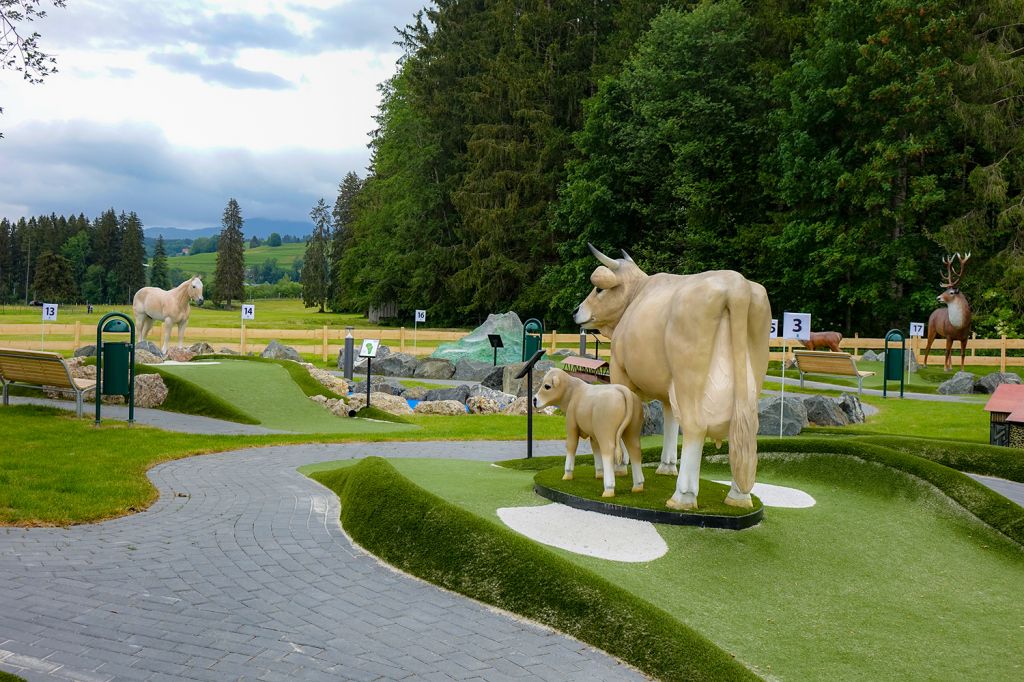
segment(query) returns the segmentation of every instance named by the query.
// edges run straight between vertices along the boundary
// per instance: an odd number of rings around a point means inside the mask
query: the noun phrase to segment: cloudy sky
[[[53,9],[33,26],[42,36],[41,49],[57,56],[59,72],[40,85],[25,84],[16,72],[0,69],[0,132],[0,217],[83,212],[92,217],[108,207],[136,211],[147,226],[200,227],[217,225],[229,197],[235,197],[246,216],[304,221],[319,196],[332,203],[342,176],[350,170],[365,176],[368,136],[379,101],[377,85],[394,74],[399,53],[394,26],[404,26],[428,0],[68,0],[66,9]]]

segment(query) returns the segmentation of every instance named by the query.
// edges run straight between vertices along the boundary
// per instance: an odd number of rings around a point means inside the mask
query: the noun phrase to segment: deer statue
[[[939,308],[932,312],[928,321],[928,338],[924,358],[924,365],[927,366],[930,349],[937,334],[946,339],[946,346],[944,367],[947,372],[951,370],[951,353],[954,340],[959,340],[961,345],[961,370],[963,369],[966,346],[971,332],[971,310],[967,300],[958,287],[964,273],[965,266],[971,255],[969,252],[964,257],[957,253],[952,256],[946,256],[943,260],[946,270],[945,280],[941,284],[946,290],[936,298],[939,302],[946,304],[946,308]],[[954,271],[955,262],[959,262],[958,270]]]
[[[801,341],[804,347],[812,351],[819,347],[825,346],[834,352],[842,352],[839,345],[843,337],[841,333],[834,331],[822,331],[820,332],[810,332],[810,340]]]

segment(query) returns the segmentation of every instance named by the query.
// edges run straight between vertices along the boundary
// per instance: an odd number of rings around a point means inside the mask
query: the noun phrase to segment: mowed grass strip
[[[444,587],[548,625],[602,649],[663,680],[752,680],[757,678],[719,647],[663,610],[593,573],[506,529],[431,494],[402,476],[391,464],[381,458],[369,458],[349,467],[313,474],[314,478],[336,492],[341,500],[341,522],[356,542],[400,569]]]
[[[553,548],[544,549],[621,587],[692,627],[768,679],[793,680],[818,679],[1015,679],[1024,665],[1018,588],[1024,578],[1024,550],[961,509],[931,485],[896,469],[837,453],[771,453],[762,457],[758,481],[798,488],[814,496],[818,504],[808,509],[766,508],[764,521],[754,529],[732,531],[657,525],[670,553],[654,562],[629,564],[596,559]],[[547,504],[531,492],[533,471],[496,468],[485,463],[429,460],[391,460],[396,469],[416,485],[506,532],[496,514],[498,508]],[[703,476],[728,480],[727,464],[704,461]],[[429,540],[440,544],[441,528]],[[403,541],[417,544],[408,534]]]

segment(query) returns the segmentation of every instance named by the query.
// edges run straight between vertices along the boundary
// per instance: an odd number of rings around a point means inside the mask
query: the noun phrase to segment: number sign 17
[[[910,337],[923,337],[925,333],[925,324],[918,322],[910,322]]]
[[[811,315],[807,313],[795,313],[785,312],[784,315],[782,334],[784,338],[788,338],[802,340],[810,340]]]
[[[58,304],[54,304],[44,303],[42,309],[42,320],[47,321],[55,321],[57,318]]]

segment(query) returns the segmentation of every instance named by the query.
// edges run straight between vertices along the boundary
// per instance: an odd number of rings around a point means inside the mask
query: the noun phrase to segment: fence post
[[[1006,372],[1007,350],[1007,338],[1004,333],[1001,337],[1000,367],[1000,372]]]
[[[81,322],[76,319],[75,325],[74,340],[74,344],[76,350],[81,346],[80,340],[81,334]]]
[[[856,359],[860,359],[858,351],[857,339],[859,339],[859,332],[855,332],[854,337],[854,342],[852,350],[852,354]]]
[[[551,344],[550,351],[552,354],[556,351],[557,343],[557,330],[552,330],[551,335]]]
[[[975,357],[976,351],[974,344],[972,343],[970,349],[972,359]],[[977,337],[977,336],[976,332],[972,332],[971,340],[974,341]]]
[[[245,355],[247,351],[247,338],[246,329],[244,325],[242,325],[240,333],[240,354]]]
[[[322,361],[326,362],[328,358],[328,326],[324,324],[322,331]]]
[[[920,337],[914,335],[911,339],[911,350],[914,356],[915,361],[920,361],[919,355],[920,347]]]
[[[405,328],[404,326],[400,328],[400,352],[405,352]]]

